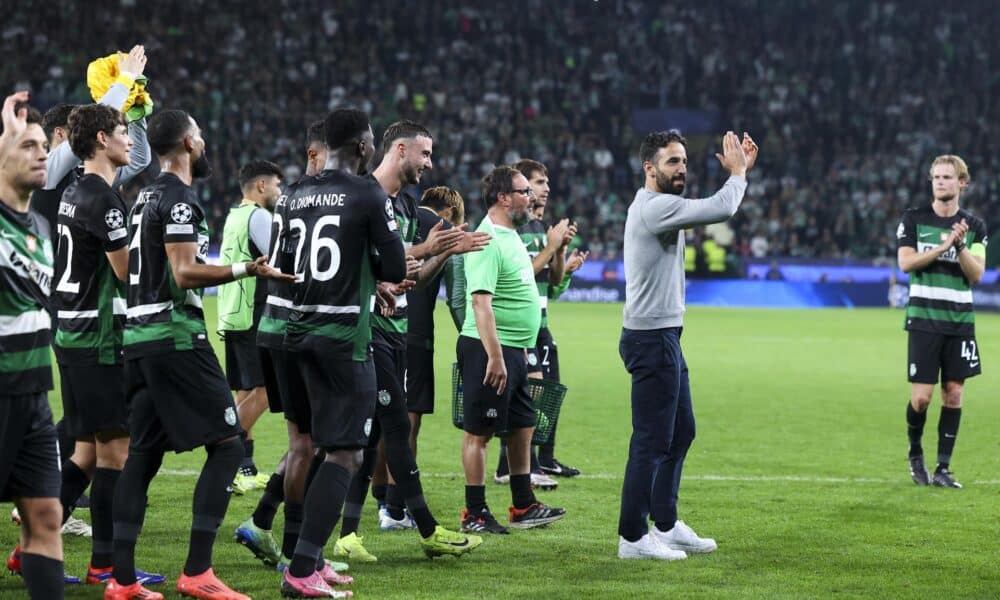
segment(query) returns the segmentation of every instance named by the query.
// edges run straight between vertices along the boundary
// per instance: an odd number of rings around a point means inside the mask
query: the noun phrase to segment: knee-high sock
[[[106,568],[112,566],[113,536],[113,504],[115,489],[121,474],[121,470],[102,468],[95,469],[91,494],[91,514],[93,530],[91,565],[96,568]]]
[[[207,458],[196,486],[192,505],[193,514],[188,555],[183,572],[190,576],[199,575],[210,568],[212,559],[212,551],[217,531],[223,520],[232,494],[230,483],[235,476],[244,454],[242,445],[237,439],[206,447]]]
[[[293,577],[306,577],[314,573],[323,547],[327,542],[339,518],[351,479],[351,473],[341,466],[330,462],[324,462],[318,471],[312,485],[307,493],[305,501],[305,516],[299,537],[289,569]]]
[[[113,505],[113,576],[118,583],[125,586],[135,583],[135,575],[134,552],[137,538],[141,530],[146,508],[148,487],[159,468],[163,457],[163,451],[138,452],[133,450],[129,455],[119,478],[115,491]]]

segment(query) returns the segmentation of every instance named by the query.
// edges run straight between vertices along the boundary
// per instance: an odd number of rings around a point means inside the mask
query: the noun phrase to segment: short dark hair
[[[491,207],[498,202],[499,193],[511,193],[513,190],[513,178],[521,172],[510,166],[497,166],[482,179],[482,195],[487,209]]]
[[[644,139],[640,147],[640,158],[643,163],[648,162],[653,162],[655,156],[659,149],[663,148],[674,142],[679,143],[686,148],[686,140],[677,129],[671,129],[666,131],[660,131],[650,132]]]
[[[383,135],[382,140],[383,152],[392,143],[398,140],[414,138],[420,136],[433,139],[429,131],[422,125],[414,121],[406,120],[401,120],[393,123],[387,128]]]
[[[41,125],[42,121],[42,114],[35,108],[25,104],[19,104],[14,107],[15,115],[22,109],[26,109],[26,124],[37,124]],[[3,133],[3,124],[0,120],[0,133]]]
[[[520,172],[520,173],[530,180],[533,175],[537,172],[540,172],[547,177],[548,174],[547,169],[543,163],[530,159],[522,159],[512,166]]]
[[[279,166],[272,162],[264,160],[254,160],[247,163],[241,167],[238,176],[239,183],[242,189],[259,177],[277,176],[280,180],[284,175]]]
[[[107,135],[113,135],[117,126],[127,124],[123,114],[110,106],[98,104],[77,105],[69,115],[67,123],[69,143],[74,155],[83,160],[89,160],[95,157],[97,149],[97,136],[99,132],[103,132]]]
[[[167,155],[178,146],[191,129],[190,117],[187,112],[177,109],[159,111],[150,118],[147,130],[147,139],[152,150],[159,156]]]
[[[42,119],[42,126],[46,136],[51,138],[55,128],[60,127],[67,128],[69,115],[79,105],[64,103],[60,103],[49,109],[44,115]]]
[[[325,125],[325,121],[321,119],[315,121],[310,124],[307,130],[306,146],[307,147],[316,142],[326,145]]]
[[[341,108],[335,110],[328,115],[324,122],[325,142],[329,150],[334,151],[341,148],[369,129],[370,125],[370,119],[364,111],[348,108]]]

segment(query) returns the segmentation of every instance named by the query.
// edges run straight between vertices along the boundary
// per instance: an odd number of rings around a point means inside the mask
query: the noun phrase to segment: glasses
[[[529,186],[525,188],[521,189],[512,189],[510,193],[517,193],[528,196],[532,196],[534,195],[532,190]]]

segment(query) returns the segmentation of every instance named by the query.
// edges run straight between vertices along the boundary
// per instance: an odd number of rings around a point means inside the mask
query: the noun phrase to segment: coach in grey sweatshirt
[[[631,401],[633,430],[622,493],[619,527],[619,557],[623,559],[650,559],[673,560],[686,558],[688,552],[711,552],[717,548],[715,540],[700,537],[677,517],[677,497],[684,459],[696,432],[686,364],[680,346],[685,294],[684,229],[724,221],[735,215],[747,186],[745,175],[755,162],[758,147],[746,133],[742,141],[731,131],[725,135],[719,161],[732,176],[715,195],[702,199],[681,198],[686,174],[686,141],[677,131],[649,133],[639,149],[645,174],[645,186],[638,190],[628,212],[625,228],[624,253],[626,292],[620,354],[632,378]]]

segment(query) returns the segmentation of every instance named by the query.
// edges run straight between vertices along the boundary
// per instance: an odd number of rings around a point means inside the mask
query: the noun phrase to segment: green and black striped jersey
[[[571,277],[569,274],[565,274],[560,286],[552,286],[549,281],[550,268],[547,264],[535,277],[541,306],[541,329],[548,328],[547,315],[547,307],[549,299],[558,298],[566,289],[569,285]],[[547,227],[541,219],[533,219],[517,230],[532,260],[544,249],[547,243]]]
[[[129,242],[126,221],[127,208],[119,195],[98,174],[85,174],[68,186],[58,208],[56,233],[60,237],[55,268],[55,285],[51,298],[53,312],[56,318],[56,330],[53,346],[59,363],[70,365],[113,365],[122,361],[122,338],[126,309],[123,286],[116,277],[105,253],[123,249]]]
[[[54,259],[48,223],[35,212],[19,213],[0,201],[0,395],[18,395],[44,392],[52,389],[51,357],[49,347],[51,339],[50,327],[49,298]]]
[[[408,328],[408,301],[406,293],[396,296],[395,313],[390,317],[384,317],[378,310],[374,310],[372,315],[373,337],[373,342],[385,344],[397,349],[405,347]],[[416,199],[405,190],[401,190],[396,197],[390,197],[394,211],[399,233],[405,249],[409,249],[413,244],[416,237],[418,226],[418,205]],[[377,181],[371,176],[372,181]]]
[[[258,286],[266,286],[267,292],[257,331],[257,345],[280,351],[283,347],[291,303],[291,284],[276,280],[258,281]],[[269,265],[290,274],[294,273],[294,265],[288,260],[286,265],[281,264],[280,246],[285,225],[288,221],[287,213],[288,195],[284,193],[277,201],[273,211],[269,253]],[[295,249],[290,249],[288,255],[293,255]],[[288,191],[297,186],[297,181]]]
[[[370,318],[376,278],[397,282],[405,277],[406,261],[391,203],[376,181],[334,170],[326,170],[314,177],[304,177],[289,189],[283,213],[287,220],[279,236],[277,266],[284,272],[292,271],[296,278],[292,286],[285,340],[286,350],[318,352],[331,359],[363,361],[369,359],[372,334]]]
[[[930,332],[951,336],[974,336],[973,296],[970,283],[961,270],[956,251],[952,248],[924,269],[909,273],[909,301],[906,312],[905,329]],[[965,242],[972,254],[985,257],[985,249],[987,242],[987,227],[983,220],[962,209],[950,217],[939,217],[929,205],[925,207],[905,210],[897,230],[898,246],[914,248],[920,254],[939,245],[952,232],[952,225],[965,219],[969,227]]]
[[[202,307],[202,290],[181,289],[175,282],[165,249],[166,243],[197,243],[197,263],[205,264],[207,258],[209,239],[203,210],[192,188],[171,173],[162,173],[152,184],[141,190],[129,216],[129,269],[127,318],[124,339],[126,359],[198,348],[210,349]]]

